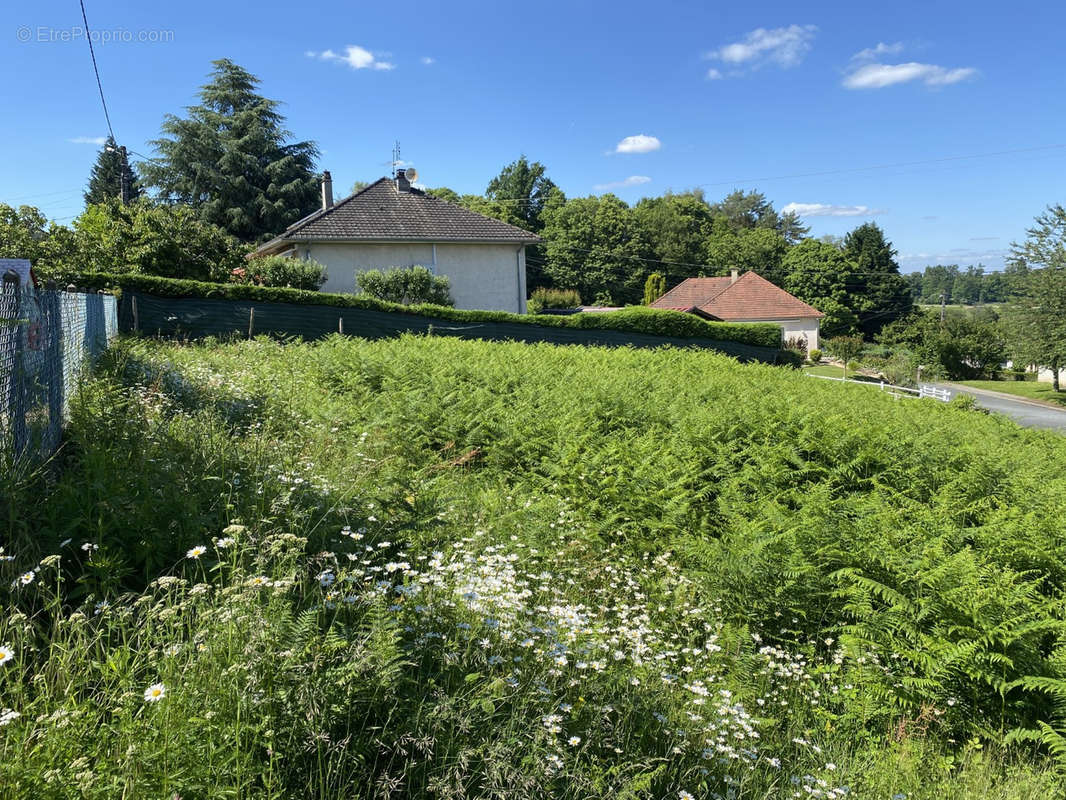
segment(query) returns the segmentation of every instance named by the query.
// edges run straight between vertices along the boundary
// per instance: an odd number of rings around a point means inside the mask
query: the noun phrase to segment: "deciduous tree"
[[[1020,363],[1030,363],[1052,370],[1054,391],[1059,391],[1059,369],[1066,365],[1066,209],[1061,205],[1052,205],[1036,219],[1036,224],[1027,230],[1027,238],[1021,243],[1012,243],[1009,263],[1020,278],[1021,295],[1013,306],[1009,316],[1014,350]]]

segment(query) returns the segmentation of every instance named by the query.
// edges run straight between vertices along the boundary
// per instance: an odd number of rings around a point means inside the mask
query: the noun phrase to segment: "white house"
[[[412,186],[401,168],[394,179],[382,178],[349,197],[333,203],[330,173],[324,172],[322,184],[322,208],[289,227],[285,232],[262,245],[254,255],[279,254],[318,262],[326,267],[328,277],[323,292],[357,293],[360,271],[420,265],[448,278],[456,308],[493,310],[526,313],[525,246],[541,241],[535,234],[428,195]]]
[[[734,322],[762,322],[778,324],[782,329],[782,341],[803,340],[808,351],[819,348],[820,321],[825,315],[752,271],[739,276],[737,269],[728,277],[688,278],[651,304],[651,307],[694,313],[711,320]]]

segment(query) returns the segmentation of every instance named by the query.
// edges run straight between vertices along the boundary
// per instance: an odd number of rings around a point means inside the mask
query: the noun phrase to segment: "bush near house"
[[[66,273],[64,282],[90,289],[132,290],[164,297],[181,297],[324,305],[416,314],[463,322],[505,322],[522,324],[626,331],[678,338],[695,338],[738,343],[778,350],[781,346],[781,328],[776,324],[708,322],[692,314],[639,307],[633,307],[610,313],[586,313],[562,316],[544,315],[524,315],[494,311],[465,310],[430,304],[408,305],[387,302],[363,295],[324,293],[242,284],[209,283],[129,274],[119,275],[104,273]]]
[[[450,281],[446,276],[433,274],[428,268],[418,265],[408,268],[395,267],[382,270],[371,269],[358,273],[357,282],[360,292],[382,301],[406,305],[431,304],[442,306],[453,306],[453,301],[450,294]]]
[[[312,260],[304,260],[278,255],[270,255],[251,259],[244,265],[233,270],[230,277],[231,282],[256,284],[260,286],[288,288],[310,291],[317,291],[327,280],[326,267]]]
[[[579,307],[582,303],[579,293],[573,289],[562,289],[541,287],[533,291],[527,302],[527,311],[534,314],[544,309],[573,309]]]

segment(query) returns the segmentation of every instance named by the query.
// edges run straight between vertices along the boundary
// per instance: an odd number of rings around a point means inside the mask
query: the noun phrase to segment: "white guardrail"
[[[886,391],[898,397],[930,398],[943,402],[949,402],[951,398],[951,391],[925,384],[921,384],[918,389],[914,389],[890,384],[883,381],[866,381],[818,375],[807,373],[808,377],[839,382],[847,382],[866,386],[879,387],[881,391]]]

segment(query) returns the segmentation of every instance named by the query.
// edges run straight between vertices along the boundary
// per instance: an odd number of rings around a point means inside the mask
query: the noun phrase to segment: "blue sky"
[[[884,227],[907,271],[932,263],[982,263],[999,269],[1005,249],[1049,202],[1063,202],[1066,147],[1062,30],[1066,29],[1066,4],[1046,1],[985,2],[803,3],[612,2],[466,3],[262,2],[255,4],[194,0],[171,4],[85,0],[89,23],[98,33],[96,52],[116,138],[132,150],[149,155],[163,117],[193,103],[214,58],[229,57],[260,77],[264,95],[280,100],[295,138],[316,140],[338,190],[386,174],[394,139],[427,185],[480,193],[502,166],[522,153],[547,165],[550,176],[572,197],[611,189],[625,200],[701,186],[712,201],[736,188],[761,190],[781,209],[795,204],[815,234],[842,234],[869,218]],[[0,202],[33,204],[64,223],[77,214],[98,138],[107,134],[77,3],[48,1],[0,9],[6,123],[0,130]]]

